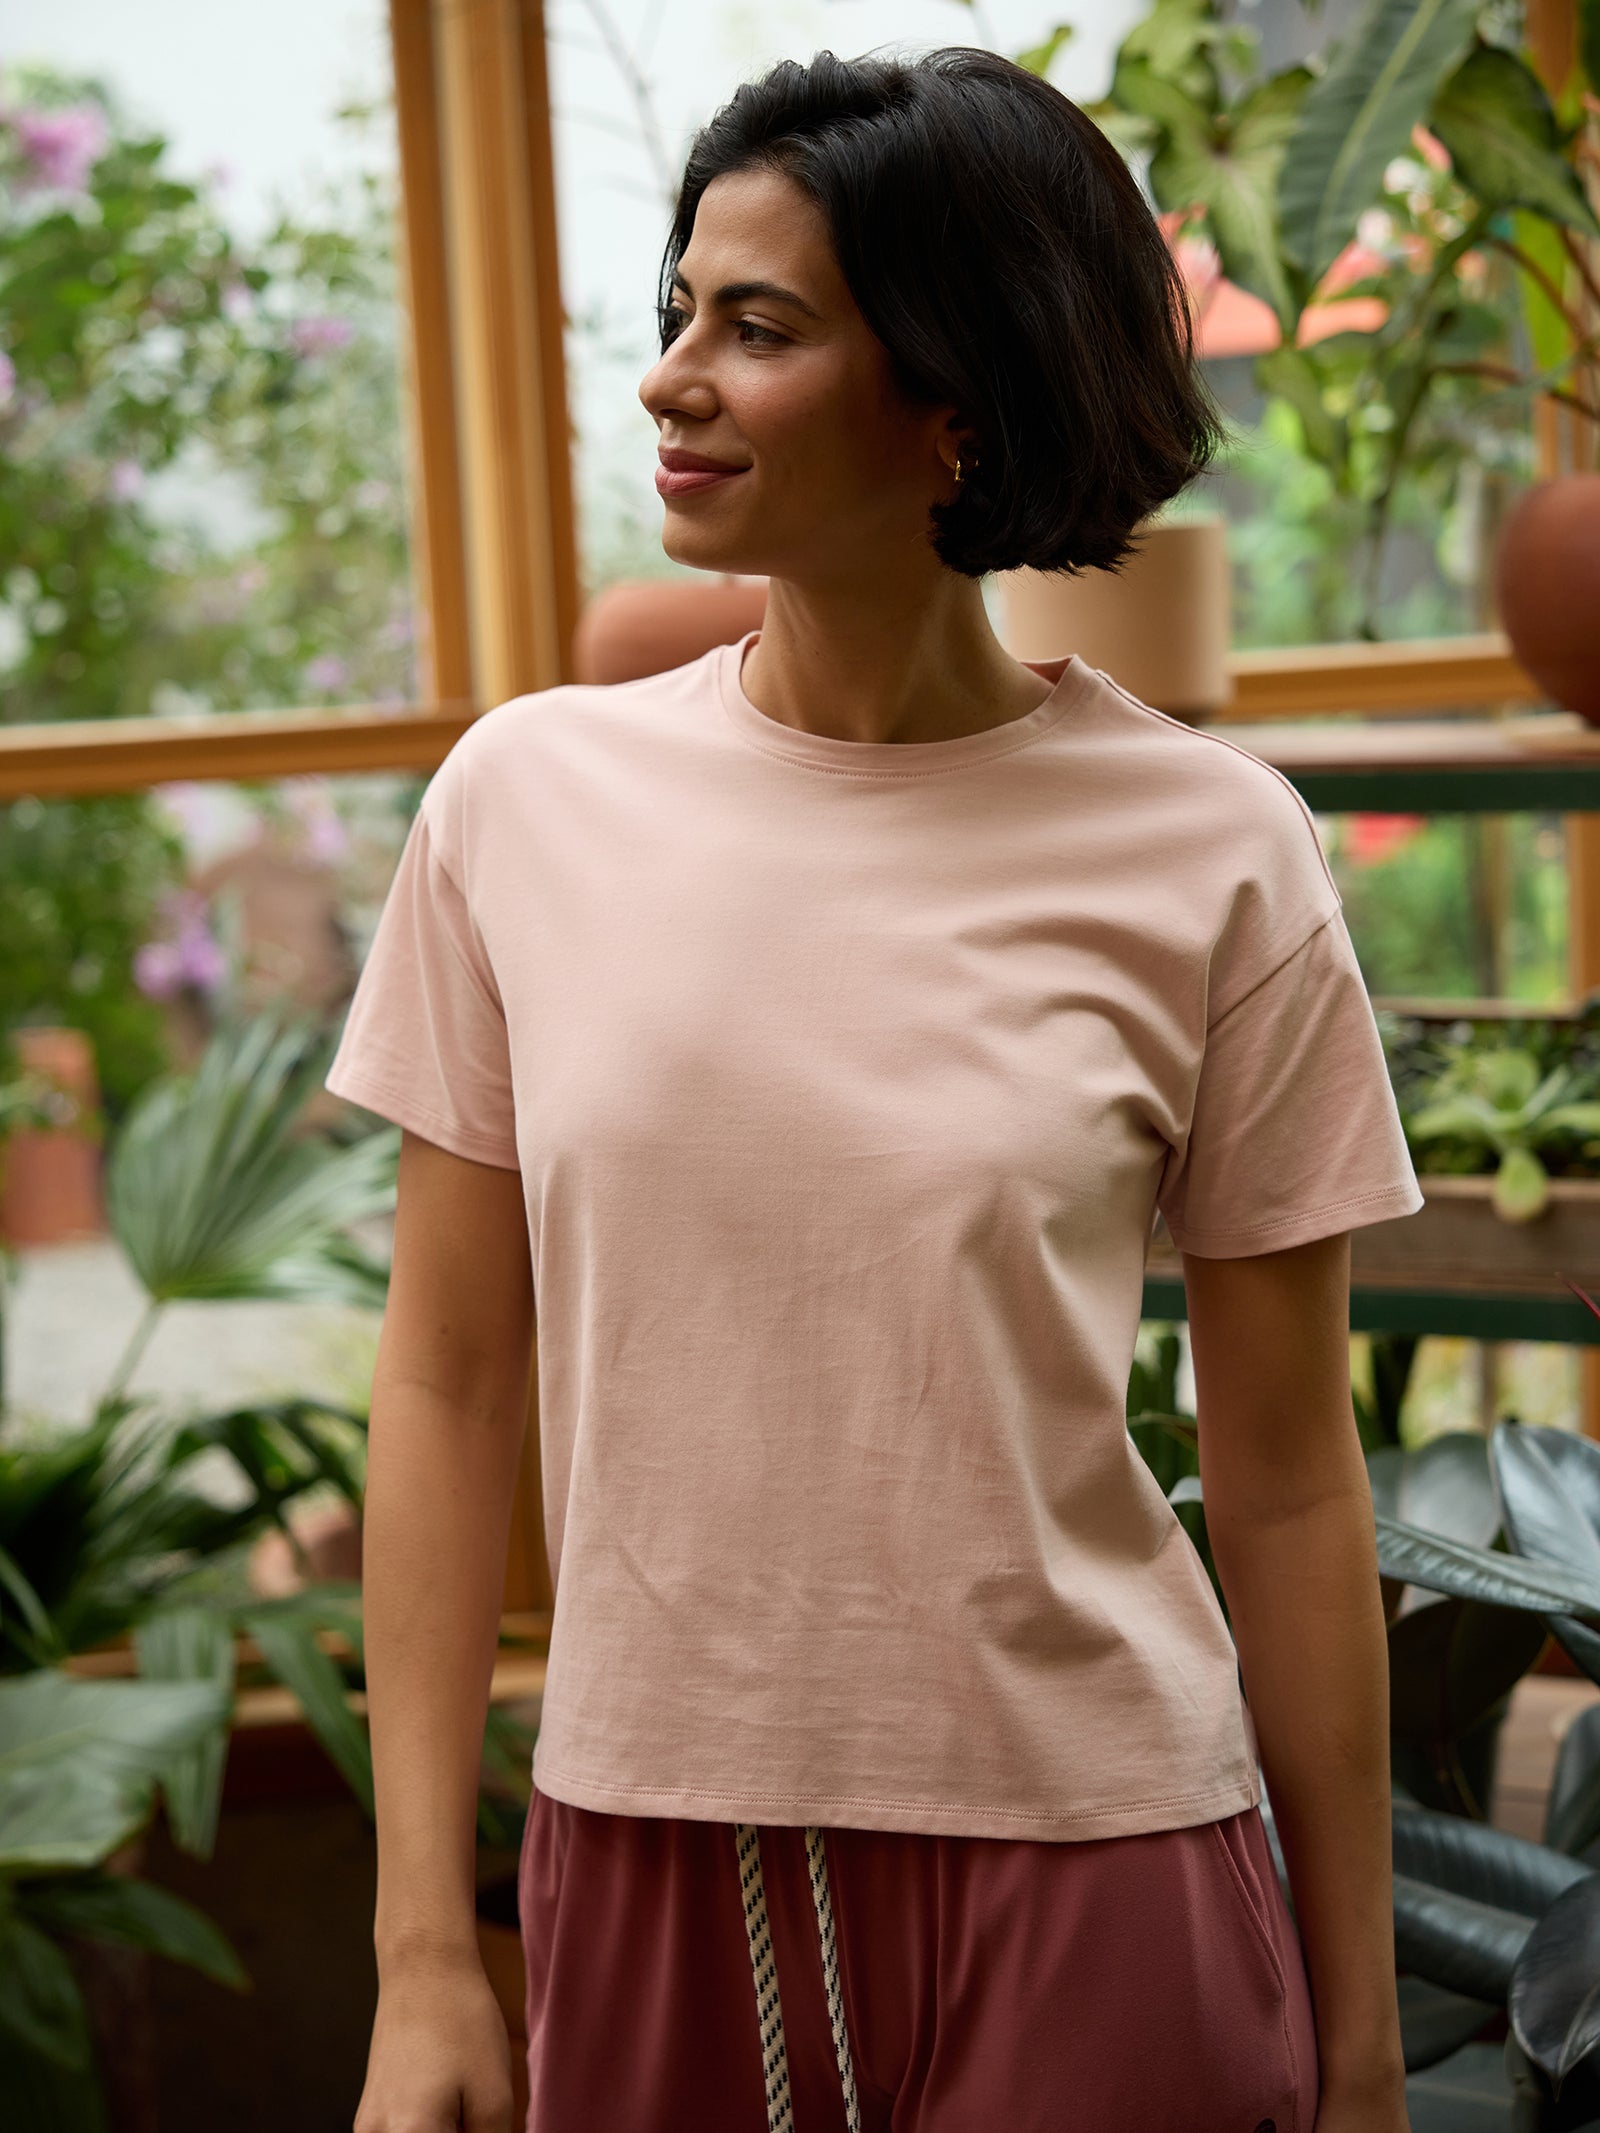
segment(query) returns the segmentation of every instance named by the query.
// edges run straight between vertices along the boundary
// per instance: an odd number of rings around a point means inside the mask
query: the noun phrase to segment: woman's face
[[[658,426],[660,448],[682,449],[737,466],[734,476],[664,496],[663,548],[670,558],[697,568],[816,581],[942,569],[927,539],[929,504],[953,497],[954,410],[911,407],[893,382],[887,352],[867,326],[838,268],[821,212],[793,182],[774,172],[743,171],[719,176],[705,188],[671,296],[664,352],[640,383],[639,398]]]

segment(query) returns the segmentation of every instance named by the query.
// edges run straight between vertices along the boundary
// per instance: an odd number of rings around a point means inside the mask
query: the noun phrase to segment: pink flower
[[[143,492],[145,478],[143,471],[136,461],[126,458],[120,458],[111,464],[107,478],[108,493],[116,502],[131,502]]]
[[[9,356],[0,350],[0,410],[9,405],[14,397],[16,378],[15,367]]]
[[[24,156],[30,166],[33,184],[69,191],[83,191],[90,171],[105,149],[107,137],[106,118],[98,106],[86,103],[57,110],[24,110],[11,115],[11,122]]]
[[[1352,864],[1363,867],[1382,862],[1404,847],[1425,825],[1427,817],[1411,814],[1384,814],[1367,812],[1351,816],[1345,826],[1345,850]]]
[[[324,653],[313,658],[305,667],[305,681],[308,688],[317,692],[331,692],[343,688],[349,677],[349,670],[346,662],[336,654]]]
[[[339,317],[323,315],[305,317],[292,322],[289,329],[289,339],[294,352],[303,357],[313,357],[334,352],[346,346],[354,336],[354,328],[350,321]]]
[[[298,819],[304,832],[303,855],[315,864],[332,866],[346,856],[350,842],[349,834],[331,799],[326,780],[318,777],[287,780],[284,791],[288,806]]]

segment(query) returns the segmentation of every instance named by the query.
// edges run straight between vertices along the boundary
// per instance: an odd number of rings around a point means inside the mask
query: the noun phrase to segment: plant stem
[[[151,1297],[148,1302],[120,1358],[102,1395],[101,1405],[121,1396],[128,1379],[143,1353],[165,1304]]]
[[[1584,337],[1563,295],[1538,263],[1512,240],[1490,231],[1482,241],[1500,251],[1515,262],[1540,288],[1565,324],[1574,341],[1581,342]]]
[[[583,0],[587,9],[625,83],[637,111],[641,135],[653,165],[658,186],[670,211],[676,195],[677,186],[672,157],[667,152],[656,113],[651,88],[603,0]]]

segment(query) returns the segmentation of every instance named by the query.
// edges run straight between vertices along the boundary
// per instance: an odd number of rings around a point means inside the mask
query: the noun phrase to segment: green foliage
[[[106,1860],[149,1822],[156,1786],[171,1762],[226,1721],[227,1699],[216,1687],[200,1683],[100,1682],[46,1668],[0,1684],[0,2086],[25,2123],[66,2133],[96,2133],[106,2125],[99,2068],[83,1999],[60,1939],[72,1937],[143,1949],[187,1964],[233,1990],[249,1984],[236,1952],[214,1925],[184,1899],[134,1876],[103,1871]]]
[[[133,976],[137,949],[156,930],[162,896],[182,877],[182,848],[145,792],[56,802],[25,796],[0,810],[0,1000],[0,1031],[30,1020],[63,1023],[86,1031],[94,1045],[102,1096],[112,1118],[166,1062],[165,1026],[158,1004],[139,991]]]

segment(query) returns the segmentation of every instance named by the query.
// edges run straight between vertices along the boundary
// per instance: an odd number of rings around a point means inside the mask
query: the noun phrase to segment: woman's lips
[[[658,464],[655,476],[655,486],[662,497],[676,497],[702,490],[734,478],[748,470],[744,468],[710,471],[672,470]]]

